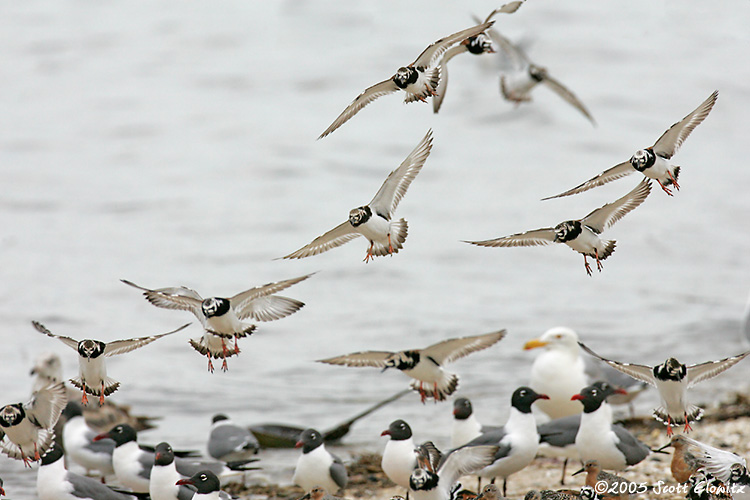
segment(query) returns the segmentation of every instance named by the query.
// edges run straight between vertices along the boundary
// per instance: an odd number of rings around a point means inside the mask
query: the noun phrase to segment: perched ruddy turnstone
[[[439,68],[436,64],[440,58],[450,47],[471,37],[475,37],[489,28],[494,22],[490,21],[455,33],[438,40],[426,48],[413,63],[398,69],[393,76],[364,90],[334,121],[319,137],[319,139],[327,136],[346,122],[367,105],[382,96],[401,90],[406,91],[405,104],[419,100],[424,102],[427,98],[435,95],[441,77]]]
[[[88,404],[87,393],[99,397],[100,406],[104,404],[104,397],[109,395],[116,391],[120,385],[119,382],[107,376],[105,358],[126,353],[135,350],[151,343],[163,337],[180,331],[187,327],[189,323],[169,332],[152,336],[119,340],[108,342],[90,339],[78,340],[65,336],[52,334],[45,326],[38,322],[32,320],[32,325],[38,331],[61,341],[69,347],[77,351],[79,355],[79,376],[69,379],[71,383],[82,391],[82,404]]]
[[[456,360],[469,354],[489,347],[500,341],[506,335],[506,329],[495,332],[481,335],[450,339],[432,345],[422,349],[414,349],[395,352],[385,351],[375,351],[357,352],[318,361],[322,363],[352,367],[373,367],[380,368],[384,371],[390,368],[395,368],[416,380],[412,382],[412,388],[420,393],[423,402],[428,398],[433,398],[437,401],[443,401],[448,396],[454,393],[458,385],[458,376],[443,369],[442,365]]]
[[[147,300],[155,306],[167,309],[185,310],[194,314],[201,322],[205,331],[199,340],[190,339],[190,345],[200,353],[208,357],[208,371],[213,372],[212,358],[223,358],[222,370],[227,371],[226,358],[240,353],[236,340],[251,334],[257,327],[242,321],[249,318],[258,321],[271,321],[283,318],[292,314],[304,306],[303,302],[290,298],[274,294],[310,277],[312,273],[295,278],[269,283],[243,291],[229,298],[215,297],[203,298],[196,291],[186,287],[174,287],[155,289],[148,289],[126,280],[120,280],[126,284],[143,291]],[[226,340],[234,338],[234,348],[230,350],[226,344]]]
[[[393,215],[400,201],[405,194],[411,183],[420,171],[430,153],[432,146],[432,134],[431,129],[406,158],[399,167],[391,172],[372,200],[366,205],[350,210],[348,219],[331,230],[316,238],[309,244],[290,254],[283,257],[284,259],[303,258],[318,254],[339,246],[361,235],[367,238],[370,244],[364,261],[368,262],[371,258],[397,253],[402,248],[408,233],[408,226],[405,219],[393,220]]]
[[[592,257],[596,259],[597,268],[600,272],[602,268],[601,261],[609,257],[614,251],[616,242],[612,240],[603,240],[600,236],[604,229],[612,225],[642,203],[650,193],[651,187],[649,179],[644,179],[631,191],[622,197],[595,210],[582,219],[564,221],[554,227],[543,228],[489,240],[479,241],[465,241],[475,245],[490,247],[516,247],[546,245],[552,243],[563,243],[583,255],[586,272],[591,276],[591,268],[586,257]]]
[[[690,421],[698,421],[702,416],[704,410],[688,402],[687,393],[688,389],[698,383],[713,378],[736,364],[749,355],[750,351],[719,360],[690,365],[681,364],[676,358],[669,357],[665,362],[655,366],[651,366],[620,362],[607,359],[599,355],[579,341],[580,346],[590,354],[600,359],[616,369],[632,377],[652,385],[658,390],[662,405],[654,410],[654,417],[667,425],[667,435],[672,436],[671,427],[684,424],[684,432],[691,431]]]
[[[673,185],[675,189],[679,190],[678,178],[680,170],[679,166],[673,165],[670,161],[693,130],[708,116],[718,97],[717,89],[701,104],[694,110],[680,121],[674,124],[650,147],[636,151],[630,160],[618,164],[612,167],[589,180],[569,190],[557,195],[545,198],[544,200],[572,195],[600,186],[638,171],[648,178],[655,179],[666,193],[672,197],[672,191],[668,186]]]

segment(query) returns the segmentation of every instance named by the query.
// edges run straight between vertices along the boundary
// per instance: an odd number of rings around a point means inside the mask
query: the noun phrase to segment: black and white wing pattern
[[[319,254],[346,243],[360,235],[347,220],[333,229],[314,239],[312,242],[296,251],[283,257],[285,259],[299,259]]]
[[[300,277],[270,283],[241,292],[230,298],[231,305],[240,320],[250,317],[259,321],[269,321],[278,319],[288,316],[303,307],[304,303],[290,298],[272,295],[304,280],[315,274],[311,273]]]
[[[385,368],[387,359],[395,353],[384,351],[365,351],[363,352],[357,352],[345,355],[319,360],[317,361],[322,363],[352,367],[368,367]]]
[[[190,325],[192,323],[187,323],[176,329],[166,333],[151,336],[113,341],[106,343],[104,351],[104,356],[109,357],[126,353],[144,346],[160,338],[180,331]]]
[[[494,24],[494,20],[482,23],[470,28],[465,29],[447,36],[438,40],[426,48],[417,58],[411,65],[418,68],[425,68],[432,67],[451,46],[468,38],[476,36],[490,28]]]
[[[400,90],[391,77],[370,87],[365,90],[355,98],[324,132],[317,138],[320,139],[327,136],[349,120],[363,108],[378,98],[385,95],[393,93]]]
[[[158,307],[169,309],[190,311],[199,319],[203,319],[201,304],[203,299],[196,291],[186,287],[171,287],[152,290],[138,285],[127,280],[121,279],[123,283],[143,291],[143,294],[149,302]]]
[[[428,130],[427,134],[409,154],[399,167],[391,172],[369,205],[373,211],[389,220],[414,179],[419,173],[431,151],[432,145],[432,131]]]
[[[451,362],[466,356],[469,354],[489,347],[500,341],[508,332],[504,329],[499,331],[481,335],[450,339],[437,343],[426,348],[421,351],[422,355],[431,357],[440,365]]]
[[[565,192],[552,196],[541,199],[546,200],[573,195],[598,187],[636,172],[629,160],[616,165],[579,185]]]
[[[700,382],[713,378],[741,361],[750,354],[750,350],[741,354],[719,360],[706,362],[689,366],[687,368],[687,377],[688,387],[691,387]]]
[[[645,178],[632,190],[624,196],[593,211],[581,220],[582,223],[590,228],[596,233],[600,233],[606,228],[611,226],[631,211],[638,207],[648,196],[651,190],[651,184],[649,178]]]
[[[582,349],[591,355],[601,360],[617,370],[633,378],[656,387],[656,380],[653,373],[653,368],[649,366],[637,364],[617,362],[603,357],[599,355],[579,341],[578,344]]]
[[[694,129],[708,116],[718,97],[718,90],[716,90],[700,105],[693,111],[680,121],[672,125],[655,143],[653,147],[654,152],[660,156],[669,159],[676,153],[682,144]]]
[[[51,333],[45,326],[40,323],[36,321],[32,321],[33,327],[38,331],[50,337],[55,338],[61,341],[66,345],[77,351],[78,347],[79,341],[72,338],[66,336],[58,335]]]
[[[67,390],[62,382],[58,382],[47,386],[34,392],[31,398],[23,407],[30,421],[39,428],[50,429],[54,427],[67,403]]]
[[[477,241],[464,241],[467,243],[488,247],[523,247],[545,245],[556,242],[556,234],[554,228],[542,228],[525,232],[489,240]]]

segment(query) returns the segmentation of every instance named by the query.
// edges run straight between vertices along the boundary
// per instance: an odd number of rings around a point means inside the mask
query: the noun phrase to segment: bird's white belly
[[[454,419],[451,437],[451,447],[456,448],[465,444],[477,437],[481,434],[481,424],[473,414],[469,418],[461,420]]]
[[[298,460],[293,478],[293,482],[307,491],[318,485],[323,486],[328,492],[332,494],[338,491],[339,487],[332,479],[330,475],[330,467],[333,463],[333,459],[321,445],[307,454],[302,454]]]
[[[373,214],[368,221],[361,225],[357,228],[358,232],[364,236],[370,241],[386,245],[388,244],[388,235],[390,232],[390,222],[376,214]]]
[[[20,447],[23,453],[28,457],[34,457],[34,444],[39,440],[39,429],[30,422],[27,417],[20,424],[7,428],[3,428],[3,430],[11,441]]]
[[[510,100],[515,100],[519,101],[526,100],[530,100],[529,92],[539,83],[529,76],[527,69],[522,71],[515,71],[510,73],[506,73],[501,77],[505,92],[505,97]]]
[[[80,364],[80,376],[87,386],[99,389],[102,383],[107,377],[106,365],[104,359],[104,355],[101,355],[96,358],[79,358]]]
[[[63,431],[63,440],[65,444],[66,452],[73,461],[83,467],[88,471],[93,470],[99,470],[105,475],[112,474],[113,470],[111,464],[111,455],[107,453],[98,453],[86,448],[91,442],[86,433],[88,428],[83,417],[76,417],[65,424]]]
[[[512,447],[512,453],[505,457],[498,460],[491,465],[481,470],[478,475],[485,478],[498,477],[506,478],[512,474],[519,471],[528,465],[534,458],[538,449],[538,434],[532,434],[522,437],[518,435],[507,438],[510,442]],[[505,443],[505,439],[500,443]]]
[[[230,309],[228,312],[220,316],[214,316],[205,320],[204,327],[208,330],[223,334],[232,335],[235,333],[239,333],[243,331],[244,327],[240,320],[237,317],[233,310]]]
[[[71,483],[63,482],[67,472],[63,465],[62,458],[55,463],[40,467],[37,476],[37,493],[40,500],[82,500],[71,494],[73,488]]]
[[[583,407],[580,402],[571,400],[572,395],[579,393],[587,384],[582,360],[576,356],[572,356],[558,350],[549,350],[539,355],[532,366],[530,387],[537,392],[549,396],[550,400],[538,400],[534,405],[552,419],[582,413]]]
[[[585,226],[583,226],[581,234],[576,238],[570,241],[565,242],[569,247],[578,252],[590,256],[594,256],[594,249],[596,249],[601,256],[604,252],[604,244],[598,235]]]
[[[395,483],[400,486],[405,488],[409,488],[409,479],[412,472],[416,466],[416,456],[414,452],[414,442],[410,439],[397,441],[391,440],[387,443],[383,453],[381,466],[386,475]]]
[[[663,407],[670,416],[682,418],[686,410],[687,400],[687,383],[685,382],[656,380],[656,385]]]
[[[669,161],[657,155],[656,155],[655,159],[655,163],[650,167],[644,170],[643,174],[648,177],[665,183],[669,178],[668,172],[671,170]]]
[[[587,418],[587,414],[584,414],[575,441],[576,446],[581,461],[597,460],[603,469],[623,470],[627,464],[621,452],[616,448],[615,444],[617,440],[615,433],[611,429],[611,423],[604,420],[603,415],[598,415],[594,418]]]
[[[131,442],[117,447],[113,453],[113,467],[119,483],[128,488],[140,493],[148,493],[149,489],[149,480],[138,475],[140,468],[140,464],[135,457],[138,446],[135,442]]]
[[[441,367],[426,359],[420,359],[420,361],[413,369],[403,370],[403,373],[422,382],[434,384],[443,379],[443,371]]]
[[[152,500],[176,500],[179,488],[175,483],[183,477],[177,473],[173,462],[171,466],[154,466],[151,472],[151,476],[149,484],[149,493]]]

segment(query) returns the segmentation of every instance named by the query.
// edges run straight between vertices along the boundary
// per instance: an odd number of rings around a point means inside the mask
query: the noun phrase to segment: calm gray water
[[[4,190],[0,196],[1,316],[4,324],[0,392],[3,404],[27,399],[31,383],[27,373],[38,352],[53,351],[63,356],[66,377],[76,373],[76,355],[62,344],[36,333],[28,322],[39,319],[57,334],[108,340],[168,331],[187,321],[187,313],[157,309],[119,281],[122,277],[150,287],[186,285],[206,295],[232,295],[246,288],[319,270],[318,274],[284,293],[308,303],[297,315],[260,326],[225,373],[206,373],[206,361],[186,344],[201,332],[198,326],[111,361],[109,373],[123,384],[111,400],[131,405],[136,413],[163,416],[159,428],[143,435],[146,442],[170,441],[175,447],[203,447],[212,413],[223,410],[241,422],[279,421],[326,428],[406,386],[401,374],[325,366],[312,360],[358,350],[421,347],[445,338],[509,329],[501,344],[452,365],[462,378],[460,393],[472,398],[482,420],[503,422],[512,390],[527,381],[534,353],[520,347],[552,326],[569,325],[599,352],[624,360],[656,364],[672,354],[689,363],[715,359],[743,351],[738,333],[750,282],[750,171],[746,157],[750,104],[750,3],[664,0],[529,2],[515,15],[497,19],[503,34],[530,42],[529,54],[584,100],[599,124],[596,128],[546,88],[537,89],[533,103],[516,108],[499,98],[496,58],[463,56],[452,60],[450,85],[440,116],[422,104],[403,105],[397,96],[382,97],[324,140],[315,139],[359,92],[413,59],[430,42],[471,25],[471,14],[483,15],[499,5],[489,1],[267,2],[49,2],[5,2],[0,9],[0,161]],[[605,234],[619,243],[601,274],[586,276],[580,256],[563,246],[526,249],[480,249],[459,241],[491,238],[577,218],[629,191],[639,180],[634,176],[578,196],[541,203],[539,199],[567,189],[653,143],[666,128],[696,107],[716,88],[721,92],[717,106],[679,151],[682,190],[672,199],[656,188],[648,201]],[[411,224],[403,253],[364,265],[365,240],[299,262],[272,260],[304,245],[345,218],[351,208],[366,202],[430,127],[434,130],[435,149],[396,212]],[[355,426],[345,442],[349,450],[381,449],[380,431],[394,418],[407,418],[418,438],[447,443],[450,404],[421,405],[410,395]],[[10,498],[34,498],[35,473],[2,456],[0,471]],[[708,402],[748,379],[747,361],[699,388],[698,397]],[[264,454],[268,475],[289,482],[297,454]],[[639,399],[639,412],[653,407],[655,394]]]

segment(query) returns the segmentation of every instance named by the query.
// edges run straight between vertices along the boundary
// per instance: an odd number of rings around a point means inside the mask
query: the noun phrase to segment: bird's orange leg
[[[670,196],[673,196],[671,190],[662,184],[661,181],[657,180],[657,181],[665,193]]]
[[[584,259],[584,263],[587,274],[590,276],[592,275],[592,271],[590,266],[587,260],[587,256],[584,254],[582,254]]]

